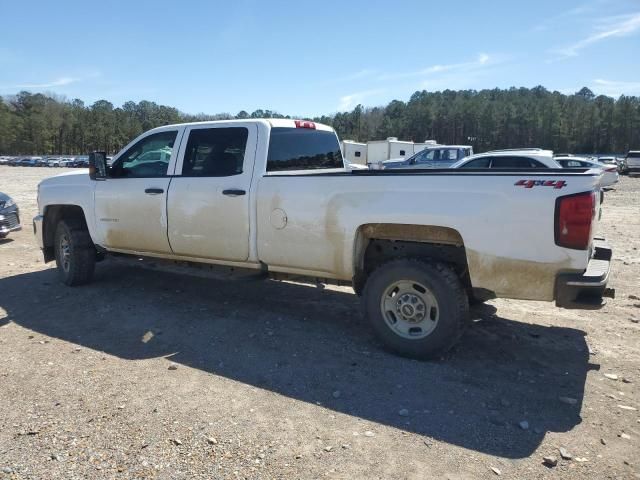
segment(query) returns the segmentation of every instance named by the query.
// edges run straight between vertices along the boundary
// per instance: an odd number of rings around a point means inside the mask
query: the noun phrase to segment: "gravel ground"
[[[24,230],[0,242],[0,464],[0,479],[145,478],[170,479],[203,478],[451,478],[640,478],[640,361],[639,339],[640,323],[640,178],[623,177],[615,190],[606,194],[601,231],[614,247],[614,270],[611,284],[618,296],[599,311],[558,310],[551,303],[496,300],[473,311],[475,321],[458,346],[439,362],[417,362],[382,352],[361,316],[358,300],[352,289],[248,278],[225,280],[186,276],[115,261],[99,263],[94,284],[72,289],[59,284],[51,264],[44,265],[31,233],[37,182],[57,170],[0,166],[0,189],[14,197],[21,207]],[[557,466],[544,466],[545,456],[556,457]]]

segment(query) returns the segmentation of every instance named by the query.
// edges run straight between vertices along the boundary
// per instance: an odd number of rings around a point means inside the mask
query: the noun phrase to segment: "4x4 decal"
[[[535,186],[543,186],[552,187],[555,189],[560,189],[567,185],[566,181],[562,180],[523,180],[525,179],[517,181],[514,185],[517,186],[522,186],[525,188],[532,188]]]

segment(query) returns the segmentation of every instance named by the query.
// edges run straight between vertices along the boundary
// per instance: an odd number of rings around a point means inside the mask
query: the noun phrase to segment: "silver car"
[[[408,158],[395,159],[383,161],[383,169],[424,169],[447,168],[456,162],[468,156],[473,154],[473,148],[470,146],[458,145],[438,145],[440,146],[428,147]]]
[[[13,199],[0,191],[0,239],[4,238],[11,232],[17,231],[21,229],[18,207]]]

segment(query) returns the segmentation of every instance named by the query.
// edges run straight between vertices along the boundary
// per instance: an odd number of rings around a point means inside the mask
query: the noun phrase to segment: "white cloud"
[[[598,5],[605,3],[601,0],[597,0],[584,4],[550,17],[546,19],[532,29],[532,31],[537,32],[547,30],[555,24],[559,23],[560,21],[565,22],[569,19],[577,17],[583,17],[587,14],[593,13]]]
[[[616,98],[623,94],[628,95],[640,95],[640,82],[638,81],[634,82],[599,79],[595,79],[591,89],[597,94],[601,94],[611,96]]]
[[[409,72],[388,73],[379,76],[377,80],[394,80],[415,77],[422,77],[440,73],[456,71],[457,72],[463,72],[486,67],[493,64],[499,63],[501,60],[484,53],[480,53],[475,60],[467,62],[448,64],[438,64],[418,70]]]
[[[580,50],[607,39],[628,36],[633,34],[640,29],[640,11],[636,13],[605,18],[596,27],[594,33],[570,45],[554,50],[563,58],[578,56]]]
[[[340,102],[338,108],[337,106],[338,111],[344,111],[349,110],[362,102],[366,98],[384,93],[386,91],[383,89],[370,89],[372,90],[367,90],[353,93],[340,97]]]
[[[61,77],[57,79],[50,82],[44,83],[29,83],[14,85],[13,88],[34,89],[41,89],[64,86],[81,81],[82,80],[78,78],[68,77]]]
[[[15,90],[19,89],[32,90],[41,90],[59,87],[63,87],[90,79],[100,77],[100,72],[93,72],[89,74],[81,77],[63,76],[50,81],[41,83],[22,83],[11,85],[1,85],[0,89],[5,90]]]

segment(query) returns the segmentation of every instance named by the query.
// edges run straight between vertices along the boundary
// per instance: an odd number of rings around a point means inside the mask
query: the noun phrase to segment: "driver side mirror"
[[[93,152],[89,154],[89,175],[92,180],[99,180],[107,178],[107,167],[106,152],[102,151],[103,152]]]

